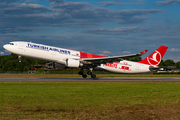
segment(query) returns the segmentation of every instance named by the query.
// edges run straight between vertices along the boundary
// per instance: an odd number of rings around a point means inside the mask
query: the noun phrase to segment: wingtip
[[[147,49],[139,53],[141,55],[147,54],[146,53],[148,50]]]

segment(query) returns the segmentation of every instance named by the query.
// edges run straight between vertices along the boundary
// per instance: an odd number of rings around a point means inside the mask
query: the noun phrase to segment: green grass
[[[152,115],[154,115],[156,119],[160,118],[164,119],[164,116],[169,115],[168,119],[169,118],[179,118],[180,102],[180,83],[10,83],[0,83],[0,109],[1,119],[120,119],[137,119],[135,118],[141,119],[140,115],[144,116],[144,119],[151,119]],[[170,113],[163,113],[168,111]]]
[[[82,76],[77,74],[31,74],[21,73],[17,74],[3,73],[4,74],[0,74],[0,78],[38,78],[36,77],[41,78],[53,78],[51,77],[56,78],[66,77],[70,78],[74,77],[78,78],[76,77],[82,78]],[[96,74],[97,77],[180,77],[180,74],[115,74],[111,73],[113,74]],[[89,75],[88,77],[90,77]]]

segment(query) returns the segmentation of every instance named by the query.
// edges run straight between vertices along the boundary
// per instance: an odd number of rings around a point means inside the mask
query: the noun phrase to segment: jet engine
[[[75,68],[82,66],[82,65],[79,60],[75,60],[75,59],[68,58],[67,60],[66,58],[66,65],[65,63],[66,67],[77,67]]]

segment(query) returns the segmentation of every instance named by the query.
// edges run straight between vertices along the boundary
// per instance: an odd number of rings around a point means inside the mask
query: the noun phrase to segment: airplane
[[[159,69],[158,65],[163,57],[168,48],[169,47],[163,46],[161,46],[150,55],[146,58],[140,61],[136,62],[129,61],[124,59],[143,55],[148,51],[146,50],[145,50],[137,54],[133,54],[120,56],[114,56],[110,57],[106,56],[92,54],[73,50],[56,47],[40,44],[30,42],[18,41],[14,41],[4,45],[4,49],[9,52],[18,55],[19,59],[19,62],[21,62],[21,56],[37,59],[58,63],[66,66],[67,67],[78,68],[82,69],[77,73],[80,75],[84,78],[88,77],[86,76],[91,74],[91,78],[96,78],[96,76],[93,72],[93,70],[105,70],[110,72],[119,73],[144,73]],[[87,73],[86,73],[82,70],[87,69]]]

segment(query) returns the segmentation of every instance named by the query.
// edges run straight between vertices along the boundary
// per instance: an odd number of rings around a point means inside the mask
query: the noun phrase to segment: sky
[[[96,54],[110,56],[117,56],[138,53],[148,48],[148,52],[142,58],[146,57],[161,46],[161,45],[170,47],[169,48],[163,59],[171,59],[176,62],[180,60],[180,0],[0,0],[0,55],[10,54],[4,50],[3,45],[13,41],[29,41],[42,44],[75,50]]]

